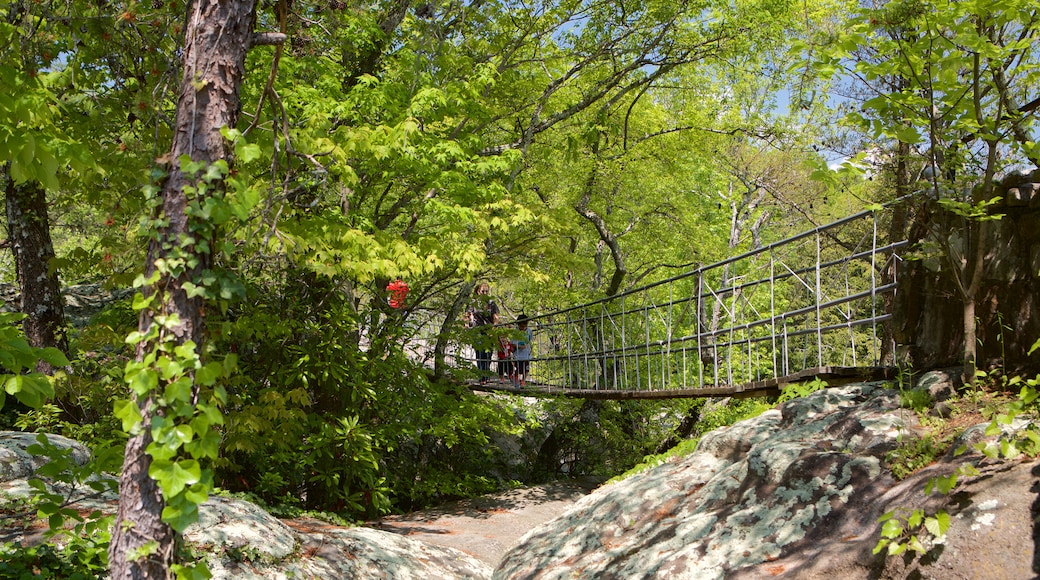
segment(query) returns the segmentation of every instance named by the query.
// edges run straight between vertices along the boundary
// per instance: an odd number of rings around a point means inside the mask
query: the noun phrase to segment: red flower
[[[389,301],[390,306],[396,309],[404,307],[406,297],[410,287],[401,279],[398,279],[388,284],[385,290],[391,294]]]

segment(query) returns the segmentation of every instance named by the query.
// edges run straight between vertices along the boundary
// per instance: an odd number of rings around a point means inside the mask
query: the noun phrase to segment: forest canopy
[[[0,5],[0,179],[6,203],[3,279],[19,289],[18,317],[0,319],[12,346],[0,351],[9,380],[0,395],[5,427],[57,431],[125,456],[120,493],[147,509],[120,508],[110,550],[113,571],[164,574],[174,559],[173,542],[214,487],[243,493],[284,509],[318,509],[359,519],[558,475],[562,456],[581,455],[571,474],[620,474],[674,434],[657,416],[688,416],[704,402],[596,404],[597,429],[580,424],[590,405],[571,401],[544,402],[544,413],[565,425],[523,473],[504,473],[489,441],[541,426],[511,398],[477,397],[448,376],[444,344],[466,340],[465,312],[478,282],[489,282],[504,320],[607,297],[914,192],[972,203],[1001,175],[1037,167],[1037,5],[1027,0],[961,2],[898,0],[876,4],[818,0],[489,2],[173,0],[100,2],[4,0]],[[96,284],[109,304],[88,321],[69,322],[61,288]],[[435,360],[426,368],[407,357],[404,343],[435,320]],[[967,266],[956,278],[965,304],[973,300],[973,271]],[[388,291],[398,279],[409,286],[403,304]]]

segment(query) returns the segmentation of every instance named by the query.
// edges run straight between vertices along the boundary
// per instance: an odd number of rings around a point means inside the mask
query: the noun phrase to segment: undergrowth
[[[891,471],[897,479],[905,479],[947,453],[958,438],[969,427],[989,421],[985,434],[991,441],[974,444],[973,448],[990,459],[1011,460],[1023,455],[1040,456],[1040,431],[1035,420],[1040,410],[1039,377],[1031,379],[979,372],[972,383],[958,395],[942,403],[941,411],[922,390],[902,391],[901,406],[917,413],[920,425],[927,431],[918,438],[906,440],[887,457]],[[940,544],[951,524],[950,515],[942,508],[930,514],[921,509],[898,506],[879,517],[880,537],[872,553],[909,557],[928,554],[933,547]],[[929,479],[923,491],[926,496],[936,493],[950,495],[956,488],[961,478],[980,474],[974,464],[966,460],[950,474]],[[969,451],[965,446],[953,450],[956,457]],[[1030,421],[1016,423],[1016,417],[1029,415]],[[1015,388],[1020,388],[1017,397],[1010,396]]]

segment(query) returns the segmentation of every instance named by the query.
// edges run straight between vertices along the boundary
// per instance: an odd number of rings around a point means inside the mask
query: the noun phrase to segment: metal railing
[[[882,333],[878,327],[892,315],[884,309],[884,295],[895,292],[900,250],[907,242],[879,242],[879,212],[871,209],[745,253],[604,299],[531,317],[534,351],[526,384],[545,390],[667,392],[745,384],[792,375],[809,368],[880,366]],[[473,349],[456,342],[449,355],[455,364],[472,365]]]

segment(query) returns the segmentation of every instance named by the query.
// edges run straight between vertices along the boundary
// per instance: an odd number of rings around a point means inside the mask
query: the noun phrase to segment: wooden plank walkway
[[[893,367],[849,367],[826,366],[809,368],[786,376],[738,385],[727,385],[689,389],[654,390],[650,391],[598,389],[578,389],[530,383],[516,388],[509,382],[497,382],[495,378],[484,384],[469,380],[466,385],[474,391],[503,392],[528,396],[541,396],[621,400],[711,397],[733,397],[738,398],[768,396],[778,396],[786,386],[818,378],[827,382],[831,387],[862,381],[892,380],[896,377],[897,369]]]

